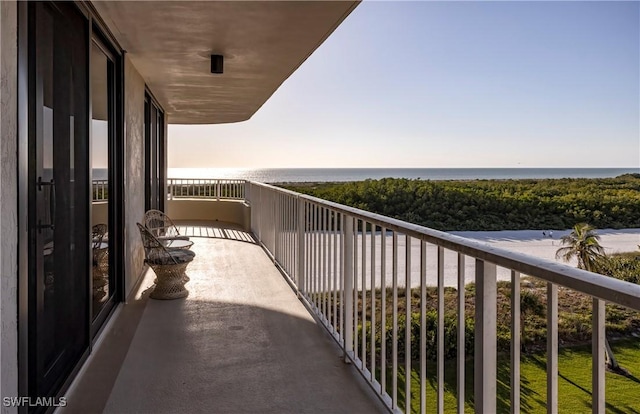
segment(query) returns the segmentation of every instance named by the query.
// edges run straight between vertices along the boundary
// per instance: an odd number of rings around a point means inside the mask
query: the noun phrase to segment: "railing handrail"
[[[428,242],[466,255],[475,257],[502,267],[512,269],[521,273],[575,290],[600,299],[640,311],[640,285],[575,268],[568,265],[501,248],[488,245],[484,243],[377,214],[263,183],[249,181],[251,184],[294,196],[307,201],[328,207],[340,213],[344,213],[372,224]]]
[[[168,178],[167,180],[168,182],[180,180],[185,181],[196,181],[194,180],[209,181],[213,182],[216,181],[231,181],[235,183],[245,183],[248,181],[244,179],[238,179],[216,178]]]
[[[241,179],[213,178],[169,178],[167,181],[167,197],[180,199],[189,198],[220,200],[246,200],[246,193],[245,188],[247,184],[247,180]]]

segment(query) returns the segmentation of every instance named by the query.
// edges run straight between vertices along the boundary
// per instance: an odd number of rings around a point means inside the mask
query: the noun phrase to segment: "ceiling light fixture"
[[[218,74],[222,74],[223,72],[223,56],[221,55],[211,55],[211,73]]]

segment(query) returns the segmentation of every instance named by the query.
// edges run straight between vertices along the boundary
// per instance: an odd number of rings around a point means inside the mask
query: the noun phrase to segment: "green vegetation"
[[[571,233],[561,238],[561,242],[564,247],[559,248],[556,253],[557,258],[562,257],[564,261],[569,261],[575,256],[578,261],[578,268],[592,271],[596,260],[605,254],[604,249],[599,243],[600,237],[596,232],[595,228],[585,223],[579,223],[574,226]]]
[[[556,254],[566,259],[577,257],[579,267],[635,283],[640,283],[640,252],[606,256],[598,242],[599,238],[590,222],[601,228],[640,227],[640,175],[626,175],[611,179],[430,181],[399,179],[368,180],[364,182],[308,184],[286,187],[292,190],[406,221],[446,231],[524,229],[573,229],[571,234],[562,238],[563,244]],[[559,412],[591,412],[591,339],[593,301],[592,297],[558,286],[559,386]],[[398,289],[397,304],[398,383],[396,387],[400,408],[404,408],[405,373],[407,326],[411,357],[411,412],[420,412],[419,357],[423,351],[427,357],[426,388],[427,411],[435,411],[437,395],[436,357],[437,343],[437,292],[435,288],[427,288],[424,330],[427,345],[421,350],[420,337],[421,329],[420,294],[418,289]],[[625,369],[607,373],[606,383],[607,413],[640,413],[640,313],[616,305],[606,304],[606,331],[614,352],[608,352],[609,364],[616,360]],[[523,278],[521,293],[521,413],[546,412],[546,283]],[[387,393],[392,394],[392,368],[390,364],[394,342],[391,315],[394,304],[391,289],[375,291],[375,336],[373,336],[371,298],[367,298],[363,312],[361,296],[357,305],[359,322],[366,315],[365,340],[368,353],[372,340],[376,353],[376,377],[380,381],[381,345],[385,345]],[[509,412],[511,290],[509,282],[499,282],[497,292],[498,402],[498,412]],[[444,302],[445,412],[454,412],[456,405],[457,303],[458,293],[454,288],[445,288]],[[465,286],[464,342],[466,356],[465,412],[473,412],[473,365],[475,284]],[[386,334],[382,335],[381,306],[383,295],[386,301]],[[369,355],[365,363],[372,369]],[[405,317],[408,306],[410,317]]]
[[[559,412],[589,412],[591,397],[591,358],[592,298],[559,286],[558,291],[559,380]],[[526,278],[522,280],[521,301],[521,396],[523,413],[541,413],[546,411],[546,283]],[[606,329],[617,361],[627,371],[628,376],[607,372],[607,405],[609,413],[640,413],[640,340],[640,313],[616,305],[606,304]],[[420,300],[420,289],[410,289],[408,298],[405,289],[399,288],[397,296],[398,324],[396,333],[398,346],[398,383],[397,390],[400,406],[404,405],[404,382],[406,310],[407,302],[411,307],[410,345],[412,373],[412,412],[419,412]],[[510,390],[509,382],[510,368],[509,360],[511,339],[510,325],[511,315],[510,282],[498,282],[497,299],[498,391],[498,413],[509,412]],[[444,342],[445,370],[445,412],[454,412],[456,404],[457,304],[457,289],[445,288]],[[392,322],[393,296],[391,288],[385,291],[378,289],[375,293],[375,316],[376,324],[374,344],[377,356],[381,355],[381,345],[384,340],[387,365],[387,393],[392,394],[392,357],[393,335]],[[426,292],[425,313],[428,412],[435,410],[437,383],[436,362],[437,332],[437,288],[429,287]],[[466,411],[473,412],[473,364],[475,284],[468,284],[465,293],[465,353],[468,357],[466,363]],[[367,351],[367,368],[371,370],[370,349],[372,335],[371,322],[372,316],[371,297],[367,297],[365,308],[366,320],[365,339]],[[386,297],[386,333],[383,340],[381,302],[383,291]],[[362,298],[358,297],[358,320],[362,321]],[[381,358],[376,357],[376,374],[379,381]],[[362,335],[362,324],[358,332]]]
[[[571,233],[561,238],[561,243],[563,247],[559,248],[556,253],[556,258],[561,258],[568,263],[573,257],[577,258],[578,264],[578,268],[591,271],[596,260],[600,257],[604,256],[604,250],[599,243],[600,238],[593,227],[586,223],[578,223],[573,228]],[[607,366],[611,369],[619,370],[620,368],[612,352],[607,339],[605,337],[606,343]]]
[[[640,251],[635,252],[616,254],[599,257],[595,262],[593,267],[593,271],[605,275],[613,277],[633,283],[640,284]]]
[[[560,348],[558,358],[559,365],[558,388],[558,413],[591,413],[591,350],[590,346]],[[546,413],[546,354],[542,352],[521,357],[521,413]],[[607,413],[640,413],[640,380],[637,375],[623,376],[606,372],[606,401]],[[501,354],[498,359],[497,413],[510,413],[510,366],[509,355]],[[631,373],[640,373],[640,341],[636,340],[617,341],[612,345],[621,365],[628,367]],[[446,360],[445,368],[444,413],[456,412],[457,391],[456,362],[452,360]],[[431,361],[427,363],[426,378],[426,398],[427,412],[435,412],[437,397],[437,378],[436,363]],[[413,361],[411,373],[411,412],[420,413],[420,376],[419,361]],[[465,365],[465,412],[473,413],[473,359],[468,358]],[[404,364],[398,364],[398,396],[400,408],[404,408],[405,386]],[[391,393],[391,366],[387,367],[387,392]]]
[[[598,179],[481,180],[461,181],[435,181],[385,178],[386,179],[344,183],[327,183],[288,185],[289,189],[387,216],[445,231],[466,231],[518,229],[570,229],[575,223],[587,222],[598,228],[631,228],[640,227],[640,178],[631,173],[616,178]]]
[[[289,185],[289,189],[387,216],[445,231],[465,231],[519,229],[573,229],[572,233],[564,238],[557,257],[578,257],[579,267],[635,283],[640,283],[640,253],[604,256],[593,226],[582,224],[588,222],[600,228],[640,228],[640,175],[626,175],[609,179],[431,181],[400,179],[367,180],[362,182]],[[559,385],[559,412],[591,412],[591,361],[592,297],[562,287],[558,287]],[[521,293],[521,413],[546,413],[546,283],[523,278]],[[617,305],[606,304],[606,333],[614,351],[608,356],[611,362],[613,355],[626,374],[607,372],[606,385],[607,413],[640,413],[640,313]],[[421,322],[419,289],[399,289],[397,303],[398,383],[396,388],[400,407],[404,408],[404,372],[406,329],[408,323],[411,358],[411,412],[420,412],[419,366]],[[392,395],[392,369],[390,365],[393,344],[392,319],[392,291],[387,289],[375,292],[375,336],[373,336],[371,298],[367,299],[363,312],[361,297],[357,306],[359,321],[366,315],[365,338],[368,353],[373,340],[376,353],[376,375],[379,381],[382,345],[385,344],[387,392]],[[497,292],[498,402],[498,412],[509,412],[511,291],[509,282],[499,282]],[[457,301],[458,291],[446,287],[444,300],[445,412],[454,412],[456,405]],[[427,411],[435,411],[436,405],[437,293],[436,288],[427,288],[424,329],[426,333],[427,381],[426,393]],[[475,284],[465,286],[465,330],[466,375],[465,411],[473,411],[473,364]],[[382,336],[381,311],[382,295],[386,301],[386,334]],[[369,355],[365,364],[372,369]],[[409,306],[410,319],[404,316]]]
[[[547,328],[546,317],[547,296],[546,283],[532,279],[523,279],[521,289],[521,344],[524,353],[534,353],[546,349]],[[591,341],[592,315],[592,297],[563,287],[558,287],[558,331],[559,341],[563,346],[582,345]],[[640,313],[617,305],[606,304],[606,325],[607,333],[610,338],[621,338],[636,335],[640,336]],[[510,282],[502,281],[497,284],[497,338],[498,352],[509,352],[511,339],[510,327],[511,315],[511,291]],[[457,300],[458,294],[456,288],[445,288],[444,302],[445,308],[445,358],[452,358],[456,355],[457,321]],[[426,291],[426,320],[427,356],[435,359],[437,319],[437,289],[429,286]],[[467,354],[473,351],[474,336],[475,284],[471,283],[465,287],[465,346]],[[410,290],[411,316],[410,329],[412,349],[410,354],[419,356],[420,320],[420,290],[416,288]],[[397,335],[399,343],[404,344],[405,332],[406,294],[404,289],[398,288],[398,324]],[[393,292],[389,287],[386,291],[386,349],[389,358],[393,343],[391,318],[393,306]],[[378,288],[375,293],[376,311],[376,348],[380,353],[382,340],[381,309],[381,301],[382,291]],[[367,323],[367,337],[371,337],[371,298],[367,297],[365,311]],[[358,319],[362,321],[362,301],[359,297],[358,306]],[[404,351],[400,349],[399,358],[404,358]]]

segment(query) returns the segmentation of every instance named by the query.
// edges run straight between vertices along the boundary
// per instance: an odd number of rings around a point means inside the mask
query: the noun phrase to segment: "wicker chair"
[[[103,242],[105,238],[108,228],[107,224],[97,224],[92,227],[92,246],[93,266],[104,268],[108,265],[108,249]]]
[[[187,265],[195,258],[195,253],[189,250],[183,249],[175,249],[171,250],[166,248],[161,241],[157,239],[151,231],[138,222],[137,225],[139,229],[146,255],[145,263],[149,265],[157,276],[155,288],[149,297],[156,299],[175,299],[185,297],[190,293],[184,286],[186,277],[185,273]]]
[[[173,221],[164,212],[157,210],[149,210],[145,213],[144,220],[144,225],[158,240],[171,239],[189,240],[189,237],[181,235]]]
[[[108,227],[106,224],[97,224],[92,227],[92,259],[93,263],[92,272],[92,281],[93,297],[95,301],[100,302],[104,301],[107,295],[108,283],[109,283],[108,260],[108,248],[104,242]]]

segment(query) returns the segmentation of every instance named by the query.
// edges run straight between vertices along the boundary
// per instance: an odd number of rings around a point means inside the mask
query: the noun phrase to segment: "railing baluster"
[[[316,309],[319,309],[319,294],[320,290],[319,281],[319,265],[318,267],[319,259],[319,222],[319,205],[314,205],[314,216],[313,220],[314,230],[314,257],[313,261],[314,271],[314,301]]]
[[[558,394],[558,334],[557,330],[558,324],[558,312],[557,308],[558,300],[558,286],[548,281],[547,286],[547,412],[550,414],[557,414]]]
[[[387,244],[386,235],[387,231],[385,227],[381,227],[381,339],[381,363],[380,367],[381,371],[380,376],[380,392],[383,396],[386,392],[386,367],[387,363],[386,358],[386,337],[387,333],[386,324],[386,298],[387,294],[386,277],[386,248]]]
[[[520,308],[521,303],[520,280],[520,274],[512,270],[511,273],[511,366],[510,384],[511,386],[511,413],[515,414],[520,413],[520,324],[521,315]]]
[[[465,291],[466,287],[465,274],[465,255],[458,253],[458,278],[457,282],[458,294],[458,316],[457,321],[458,325],[457,334],[457,408],[458,414],[464,414],[465,408],[465,348],[466,326],[465,303]]]
[[[309,219],[308,228],[308,256],[307,261],[308,265],[308,283],[307,288],[309,293],[308,294],[309,301],[312,306],[314,306],[315,283],[314,264],[314,251],[315,247],[314,240],[314,233],[315,229],[314,222],[314,211],[315,207],[313,203],[308,203],[307,207],[308,209],[308,221]]]
[[[354,355],[357,361],[359,357],[359,349],[360,345],[359,336],[358,298],[359,298],[358,285],[358,274],[359,276],[358,267],[358,246],[359,226],[360,220],[355,219],[354,224],[354,246],[353,253],[354,257],[353,262],[354,298],[354,334]]]
[[[281,252],[282,260],[282,266],[287,270],[288,262],[288,245],[287,241],[288,237],[287,228],[288,217],[286,213],[287,213],[287,198],[285,194],[282,194],[280,199],[281,203],[281,207],[279,211],[280,232],[281,244],[282,248]]]
[[[606,367],[605,356],[606,338],[605,325],[606,321],[605,316],[605,302],[597,298],[593,298],[593,305],[592,310],[593,314],[592,329],[592,413],[596,414],[605,412],[605,371]]]
[[[324,273],[323,274],[324,287],[323,294],[324,320],[329,324],[329,319],[327,315],[331,312],[329,310],[330,304],[329,297],[330,287],[329,282],[330,278],[329,274],[330,274],[329,266],[330,246],[328,234],[328,224],[329,210],[325,207],[323,217],[323,243],[324,247],[323,264]]]
[[[340,251],[340,247],[338,245],[338,213],[334,211],[333,214],[333,326],[338,329],[338,262],[338,252]],[[340,335],[342,335],[342,331],[340,331]],[[342,307],[342,301],[341,304]]]
[[[412,316],[411,307],[412,303],[411,299],[411,246],[412,240],[409,235],[405,235],[405,412],[410,413],[411,411],[411,385],[412,381],[411,368],[411,332]]]
[[[280,232],[281,258],[281,266],[286,269],[287,263],[287,240],[286,225],[287,221],[286,210],[286,196],[282,193],[280,199],[280,204],[278,214],[280,229],[279,234]]]
[[[331,210],[327,209],[326,225],[327,241],[327,249],[328,253],[326,258],[327,260],[327,287],[327,315],[326,319],[331,332],[333,332],[333,324],[332,320],[333,314],[332,309],[333,311],[332,293],[335,287],[332,282],[333,282],[333,277],[331,264],[333,264],[331,260],[332,256],[335,252],[335,247],[332,243],[332,233]]]
[[[272,215],[272,220],[274,232],[273,236],[274,252],[274,261],[278,263],[280,256],[280,251],[281,249],[279,243],[279,225],[280,211],[279,209],[280,205],[279,201],[280,197],[278,196],[281,195],[277,193],[272,195],[273,199],[272,208],[273,206]],[[218,197],[221,195],[218,191]],[[218,186],[220,185],[218,182]]]
[[[340,308],[340,337],[342,341],[343,348],[345,343],[345,310],[346,308],[344,290],[345,282],[345,250],[344,215],[343,213],[336,213],[336,223],[340,223],[340,235],[339,240],[340,260],[339,259],[340,267],[340,273],[339,282],[340,290],[339,294]]]
[[[326,269],[325,265],[326,245],[325,220],[325,213],[326,209],[322,206],[320,213],[320,232],[319,236],[320,240],[320,261],[319,265],[320,273],[320,308],[321,312],[320,319],[323,320],[325,319],[326,311],[325,295],[326,289],[325,281]]]
[[[444,413],[444,310],[444,249],[442,246],[438,246],[437,253],[437,317],[438,321],[437,326],[437,346],[438,350],[437,355],[437,410],[439,414]]]
[[[312,306],[315,306],[315,236],[315,205],[309,202],[308,207],[309,220],[308,227],[309,231],[308,238],[308,249],[309,253],[308,262],[308,273],[309,275],[308,282],[309,300]]]
[[[366,254],[367,222],[362,220],[361,260],[361,283],[362,287],[361,302],[362,324],[361,353],[361,358],[363,366],[363,371],[366,367],[366,327],[367,319],[366,308],[367,300],[366,277]]]
[[[474,387],[475,414],[496,413],[497,377],[496,373],[497,353],[497,327],[496,323],[497,313],[497,306],[496,301],[497,297],[496,266],[480,259],[476,259],[476,299],[475,306]]]
[[[325,214],[323,220],[324,231],[323,233],[325,249],[324,264],[324,270],[325,289],[324,293],[325,311],[325,319],[328,325],[330,325],[330,315],[331,313],[330,308],[331,304],[330,297],[330,279],[331,281],[330,272],[330,261],[331,249],[329,229],[329,218],[330,212],[328,208],[325,208]]]
[[[288,200],[289,217],[287,233],[288,235],[289,251],[288,255],[289,265],[289,271],[291,274],[295,274],[295,253],[297,249],[295,238],[295,225],[296,221],[295,206],[296,199],[290,196],[289,195]]]
[[[398,299],[397,279],[398,275],[397,254],[397,232],[393,231],[392,248],[392,290],[393,294],[392,301],[392,324],[393,328],[392,335],[392,408],[397,410],[398,406],[397,396],[398,366],[398,346],[397,342],[398,326],[398,317],[397,313]]]
[[[282,265],[286,270],[288,251],[286,226],[287,228],[287,217],[286,213],[287,209],[287,199],[285,195],[281,193],[280,202],[281,207],[278,212],[280,227],[281,253],[281,257]]]
[[[426,378],[426,314],[426,248],[426,242],[421,239],[420,246],[420,414],[426,414],[426,389],[427,385]]]
[[[287,274],[293,274],[293,267],[291,262],[292,256],[292,242],[291,238],[292,234],[292,221],[294,216],[292,211],[291,204],[291,199],[289,195],[285,195],[285,207],[286,211],[285,216],[285,227],[284,231],[286,243],[286,252]]]
[[[306,294],[304,266],[305,262],[305,256],[306,252],[305,245],[306,222],[305,207],[305,201],[301,198],[297,198],[297,252],[296,275],[296,282],[299,292]]]
[[[376,233],[376,226],[372,223],[371,231],[370,254],[370,269],[371,291],[370,298],[371,296],[371,313],[370,358],[370,366],[371,370],[370,381],[375,381],[376,359],[376,340],[375,342],[376,334],[376,293],[375,276],[376,272],[375,251],[376,241],[375,243]]]
[[[305,205],[305,230],[306,228],[305,237],[305,294],[310,303],[312,302],[312,292],[313,288],[312,269],[312,221],[311,217],[312,213],[312,204],[308,202]]]
[[[312,222],[313,230],[312,234],[313,252],[312,264],[313,268],[313,303],[317,311],[318,302],[317,297],[319,291],[318,284],[318,247],[319,249],[317,238],[318,240],[318,206],[314,204],[313,207],[313,213]]]
[[[343,304],[344,314],[344,328],[343,332],[344,338],[345,362],[349,362],[349,354],[353,353],[354,345],[353,337],[354,329],[354,315],[353,311],[354,307],[353,301],[354,293],[354,287],[353,282],[354,278],[353,267],[354,245],[353,243],[354,229],[354,219],[343,214],[342,217],[342,241],[343,251],[342,255],[343,263],[343,277],[344,287],[343,296],[344,300]]]

